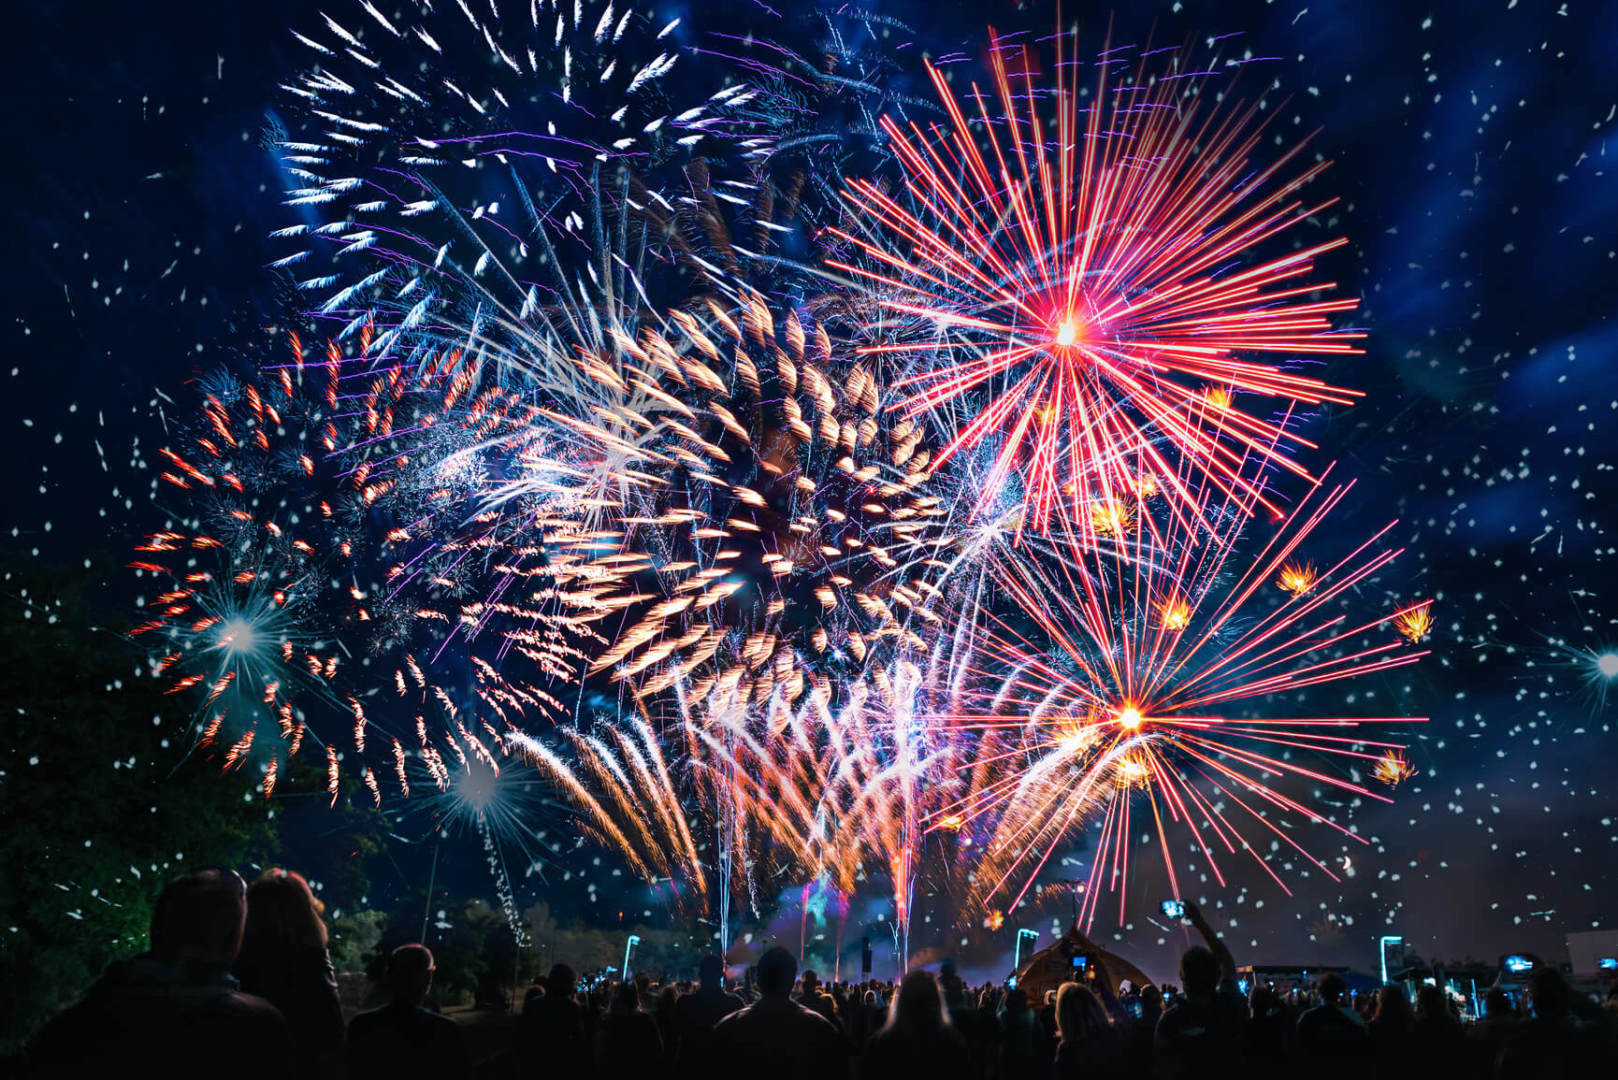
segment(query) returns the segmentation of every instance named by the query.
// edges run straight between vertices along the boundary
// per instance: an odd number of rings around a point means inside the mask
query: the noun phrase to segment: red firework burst
[[[1181,514],[1197,507],[1186,480],[1200,472],[1228,495],[1238,492],[1275,511],[1241,467],[1252,454],[1309,479],[1284,448],[1312,445],[1286,427],[1298,407],[1350,402],[1361,395],[1241,354],[1302,356],[1359,352],[1328,318],[1356,307],[1357,299],[1310,299],[1334,285],[1312,280],[1315,258],[1347,242],[1334,238],[1266,257],[1258,253],[1336,200],[1305,203],[1296,194],[1328,166],[1317,162],[1284,179],[1303,147],[1299,143],[1262,168],[1251,163],[1263,131],[1258,105],[1224,108],[1213,103],[1204,72],[1186,71],[1189,53],[1176,49],[1164,71],[1104,54],[1094,66],[1094,97],[1078,94],[1077,63],[1057,38],[1054,90],[1039,83],[1026,48],[1004,46],[990,33],[995,104],[977,85],[959,102],[936,67],[928,70],[951,119],[948,128],[881,121],[905,176],[901,198],[866,180],[852,181],[845,196],[861,235],[832,230],[866,258],[829,265],[870,282],[881,306],[912,332],[864,350],[916,362],[894,406],[910,418],[928,412],[967,415],[932,465],[936,469],[964,449],[1000,442],[977,508],[997,499],[1012,473],[1020,473],[1027,525],[1045,532],[1058,511],[1082,534],[1093,530],[1081,505],[1096,500],[1139,499],[1160,477]],[[1273,421],[1237,406],[1237,394],[1255,395],[1282,417]]]

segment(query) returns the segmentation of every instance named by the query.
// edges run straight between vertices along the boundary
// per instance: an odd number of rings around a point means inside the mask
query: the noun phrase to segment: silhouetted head
[[[546,996],[558,1000],[568,1000],[575,994],[577,979],[575,971],[567,963],[555,963],[551,969],[546,980]]]
[[[949,1023],[940,992],[939,982],[931,973],[924,970],[915,970],[906,974],[901,981],[892,1001],[885,1030],[896,1030],[908,1033],[927,1033],[936,1031]]]
[[[387,972],[387,980],[393,1000],[396,1004],[419,1007],[426,998],[431,985],[435,965],[431,951],[425,945],[412,943],[400,946],[390,954]]]
[[[1418,991],[1417,995],[1416,1010],[1418,1017],[1430,1019],[1439,1018],[1449,1018],[1450,1014],[1443,991],[1435,986],[1422,986]]]
[[[323,904],[316,899],[306,879],[300,874],[280,868],[270,868],[259,876],[247,890],[248,912],[244,940],[258,948],[295,947],[326,947],[328,939],[327,929],[322,919]]]
[[[1162,992],[1156,985],[1147,983],[1140,991],[1140,998],[1143,1015],[1153,1015],[1160,1014],[1162,1010],[1163,1000]]]
[[[1110,1025],[1110,1019],[1095,994],[1089,988],[1070,981],[1059,988],[1056,1007],[1058,1033],[1063,1042],[1081,1042],[1104,1032]]]
[[[819,981],[817,972],[812,969],[805,969],[801,976],[803,993],[809,994],[813,993],[819,986]]]
[[[783,947],[775,946],[765,951],[757,963],[757,982],[761,994],[771,997],[784,997],[789,995],[797,973],[797,962],[792,953]]]
[[[724,974],[724,961],[718,954],[707,954],[699,961],[699,977],[701,986],[710,989],[721,987]]]
[[[1500,1018],[1514,1015],[1514,1009],[1509,995],[1502,987],[1491,987],[1487,992],[1484,1000],[1486,1018]]]
[[[1180,965],[1180,975],[1187,995],[1211,995],[1217,987],[1221,973],[1220,963],[1211,950],[1204,946],[1194,946],[1183,953]]]
[[[182,875],[165,886],[155,904],[150,926],[151,952],[160,959],[169,962],[187,961],[227,968],[233,964],[241,947],[247,911],[245,882],[235,871],[212,868]]]
[[[612,1000],[611,1009],[615,1012],[635,1012],[639,1010],[641,998],[641,994],[636,980],[627,980],[618,984]]]
[[[1328,1003],[1335,1004],[1339,1001],[1346,989],[1346,984],[1340,975],[1334,972],[1325,974],[1319,981],[1317,988],[1323,1000]]]
[[[1535,1013],[1539,1017],[1549,1019],[1562,1019],[1570,1013],[1572,1005],[1572,994],[1567,982],[1555,968],[1538,967],[1529,975],[1528,986],[1529,998]]]
[[[1390,985],[1384,985],[1378,990],[1376,1010],[1374,1016],[1376,1020],[1400,1023],[1406,1023],[1411,1019],[1412,1011],[1408,998],[1401,987]]]
[[[1020,988],[1014,988],[1007,993],[1005,1000],[1005,1011],[1009,1014],[1019,1014],[1027,1009],[1029,1004],[1027,992]]]

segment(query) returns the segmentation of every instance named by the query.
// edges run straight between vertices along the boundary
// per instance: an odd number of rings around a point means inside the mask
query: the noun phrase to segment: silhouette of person
[[[1328,973],[1319,982],[1318,989],[1322,1002],[1299,1017],[1297,1030],[1300,1055],[1318,1071],[1333,1075],[1356,1075],[1371,1049],[1364,1023],[1352,1009],[1343,1005],[1341,1000],[1346,988],[1343,978],[1335,973]]]
[[[348,1027],[347,1059],[349,1080],[368,1080],[413,1075],[454,1078],[470,1072],[465,1036],[456,1022],[423,1007],[435,968],[431,951],[425,945],[409,944],[398,947],[390,954],[386,977],[392,1000],[385,1006],[355,1016]]]
[[[675,1056],[676,1075],[681,1078],[695,1078],[703,1074],[703,1066],[712,1059],[713,1031],[716,1023],[745,1006],[739,996],[725,990],[723,980],[724,966],[721,956],[710,954],[702,958],[699,968],[699,985],[697,989],[678,998],[674,1008],[674,1022],[677,1044]]]
[[[861,1076],[880,1077],[911,1075],[946,1080],[970,1076],[966,1040],[950,1021],[938,982],[928,971],[919,970],[906,973],[895,993],[886,1024],[868,1039],[861,1062]]]
[[[790,999],[796,972],[796,960],[790,952],[778,946],[767,949],[757,964],[759,1000],[727,1016],[714,1028],[714,1060],[709,1063],[712,1068],[789,1080],[841,1076],[846,1069],[847,1044],[841,1031],[820,1015]]]
[[[614,993],[611,1006],[600,1021],[597,1036],[596,1075],[613,1080],[636,1080],[656,1074],[662,1062],[663,1047],[655,1019],[648,1013],[641,1011],[641,991],[637,980],[620,983]]]
[[[230,971],[240,951],[247,911],[245,882],[232,870],[208,869],[183,875],[168,884],[157,899],[150,925],[150,950],[132,959],[112,963],[81,1000],[54,1018],[34,1040],[25,1069],[35,1077],[138,1075],[190,1076],[216,1072],[227,1063],[238,1075],[267,1078],[282,1073],[290,1047],[286,1024],[279,1010],[263,999],[240,991]]]
[[[1125,1033],[1117,1026],[1097,995],[1087,987],[1070,981],[1059,987],[1056,1008],[1059,1041],[1056,1050],[1053,1078],[1076,1078],[1094,1072],[1103,1075],[1121,1071],[1126,1062],[1129,1047]]]
[[[548,974],[543,996],[533,997],[526,1003],[519,1025],[520,1039],[528,1070],[548,1075],[580,1075],[589,1068],[592,1058],[583,1009],[576,999],[577,977],[572,967],[565,963],[556,963]]]
[[[1180,971],[1183,993],[1161,1016],[1154,1041],[1156,1073],[1167,1078],[1220,1076],[1234,1073],[1244,1039],[1248,1005],[1237,986],[1235,962],[1227,946],[1213,930],[1195,904],[1185,900],[1183,916],[1198,932],[1206,944],[1188,949],[1181,958]]]
[[[233,970],[243,990],[266,999],[280,1010],[286,1019],[294,1053],[309,1067],[326,1074],[335,1072],[340,1063],[345,1029],[335,976],[327,947],[327,929],[321,917],[322,906],[300,874],[272,867],[251,884],[247,893],[248,912],[242,947]]]

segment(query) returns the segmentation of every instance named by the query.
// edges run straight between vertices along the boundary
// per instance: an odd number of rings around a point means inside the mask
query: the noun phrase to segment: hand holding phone
[[[1165,917],[1177,919],[1185,917],[1185,905],[1183,901],[1179,900],[1167,900],[1162,902],[1161,907],[1162,912]]]

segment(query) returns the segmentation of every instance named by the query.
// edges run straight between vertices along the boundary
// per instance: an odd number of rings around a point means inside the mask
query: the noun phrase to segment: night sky
[[[1611,316],[1618,291],[1617,188],[1608,155],[1618,109],[1618,7],[1589,0],[1413,4],[1389,0],[1120,4],[1113,36],[1231,34],[1291,96],[1278,114],[1335,164],[1320,186],[1342,198],[1326,225],[1351,243],[1322,262],[1322,275],[1365,299],[1353,322],[1369,332],[1366,355],[1334,363],[1331,379],[1367,392],[1364,404],[1316,417],[1306,431],[1357,485],[1342,516],[1368,532],[1396,515],[1409,589],[1435,598],[1434,655],[1418,667],[1336,693],[1371,693],[1431,722],[1416,731],[1410,757],[1420,773],[1398,790],[1394,806],[1359,807],[1352,820],[1373,845],[1356,849],[1342,883],[1300,873],[1289,898],[1249,868],[1227,889],[1196,892],[1219,909],[1240,962],[1335,961],[1371,966],[1376,935],[1400,932],[1425,955],[1490,957],[1522,948],[1560,959],[1564,933],[1612,926],[1618,877],[1618,802],[1607,791],[1616,713],[1595,658],[1618,647],[1614,458],[1618,443],[1618,327]],[[197,375],[251,354],[265,327],[285,322],[267,234],[289,220],[264,132],[277,85],[301,58],[287,30],[317,24],[319,5],[295,0],[270,5],[27,3],[13,13],[5,123],[8,354],[3,374],[8,554],[70,567],[94,557],[115,567],[136,537],[154,527],[149,474],[131,462],[163,440],[163,415],[190,410]],[[922,4],[875,2],[935,53],[980,51],[983,28],[1049,27],[1047,6]],[[605,923],[645,900],[608,883],[592,897],[588,851],[574,868],[518,880],[519,899]],[[1143,901],[1119,933],[1146,970],[1166,969],[1181,939],[1150,923]],[[488,888],[481,853],[471,841],[444,864],[465,892]],[[320,815],[293,812],[282,836],[324,843]],[[424,848],[401,843],[393,861],[401,882],[426,870]],[[135,583],[118,576],[97,600],[110,609],[129,602]],[[952,951],[957,934],[917,929],[918,943]],[[1047,930],[1062,903],[1021,919]],[[1081,11],[1099,35],[1104,7]]]

